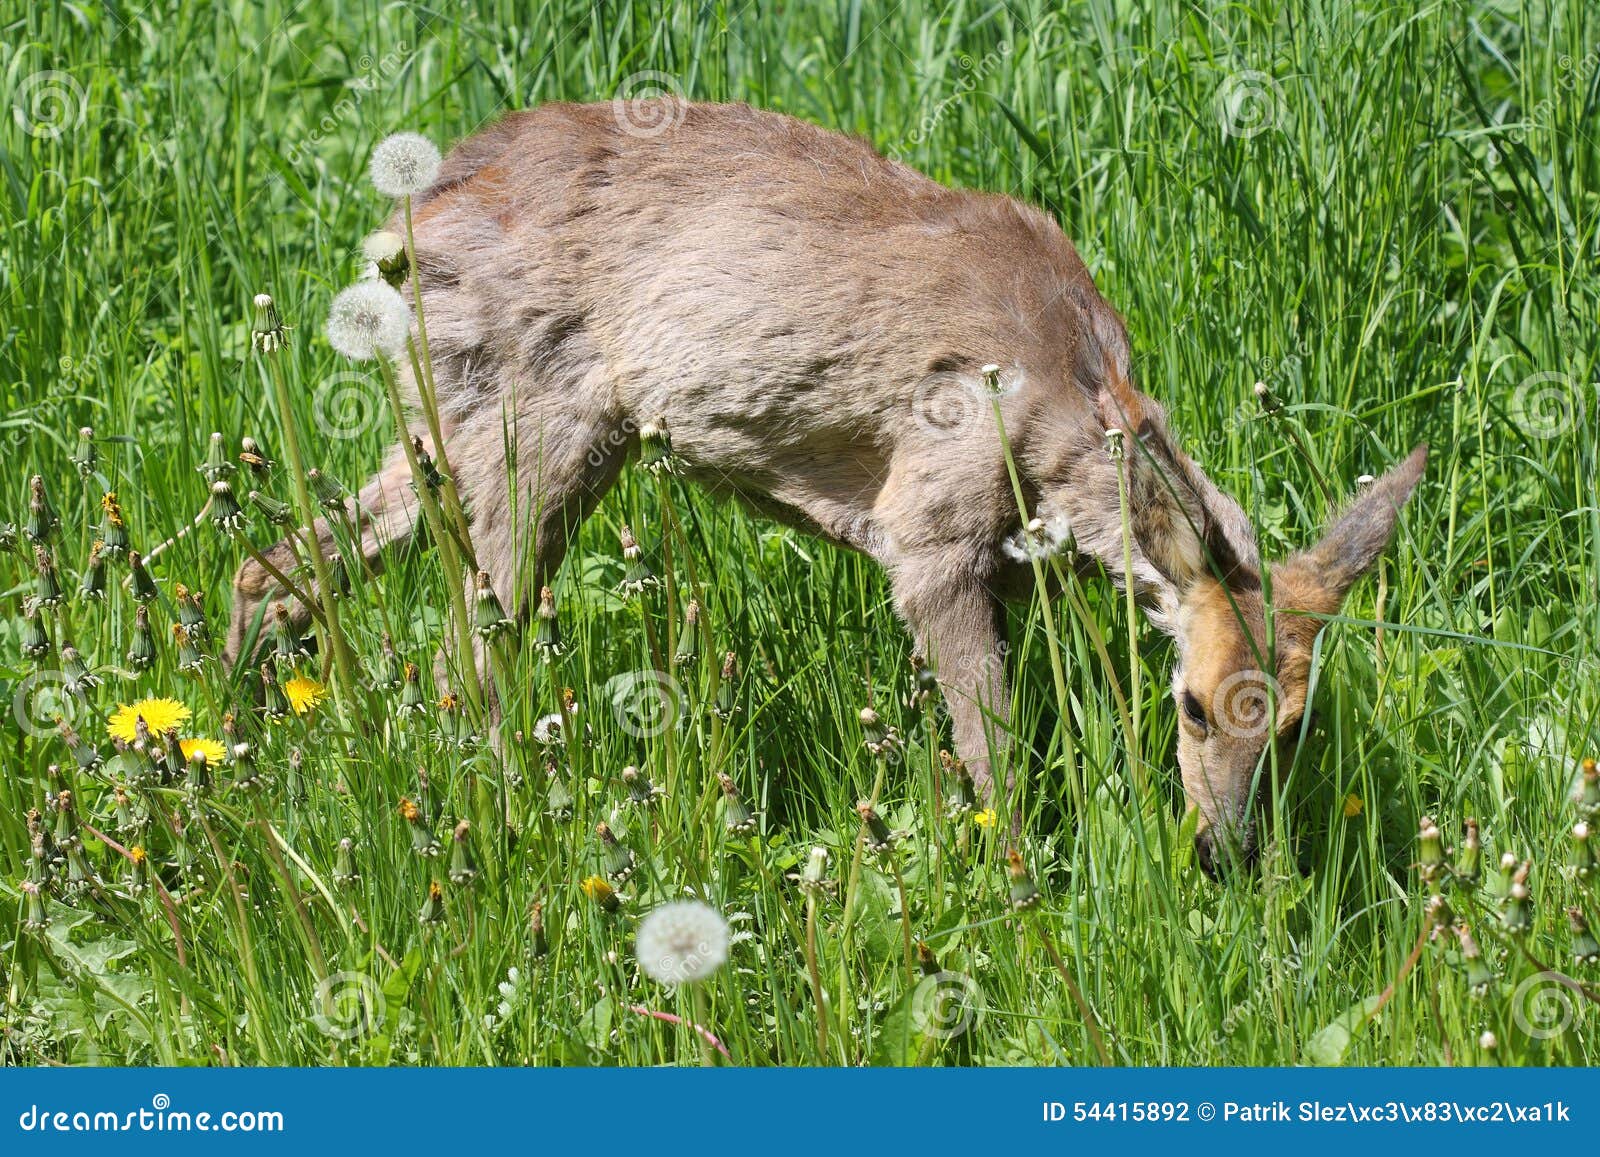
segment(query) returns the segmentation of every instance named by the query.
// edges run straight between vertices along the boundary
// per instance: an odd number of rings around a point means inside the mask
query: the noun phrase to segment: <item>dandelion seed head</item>
[[[364,255],[372,262],[377,263],[391,260],[404,250],[404,239],[394,231],[380,230],[370,234],[363,240],[362,247]]]
[[[672,985],[697,982],[711,976],[727,959],[730,935],[727,922],[715,909],[698,900],[683,900],[665,903],[651,911],[641,922],[637,932],[635,950],[641,968],[647,975],[661,983]]]
[[[329,342],[338,352],[355,361],[366,361],[378,356],[394,356],[404,349],[410,326],[409,310],[399,293],[382,281],[368,280],[357,283],[338,293],[329,309],[326,331]]]
[[[441,159],[440,151],[431,141],[417,133],[403,132],[390,135],[378,144],[372,154],[369,171],[372,182],[379,192],[394,198],[407,197],[427,190],[437,180]]]

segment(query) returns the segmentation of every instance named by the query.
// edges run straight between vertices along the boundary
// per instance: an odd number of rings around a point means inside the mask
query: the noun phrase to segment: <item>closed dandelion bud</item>
[[[426,701],[420,681],[420,670],[417,664],[408,661],[404,667],[404,683],[400,702],[396,710],[401,717],[416,716],[423,714],[426,710]]]
[[[263,692],[264,712],[269,719],[280,720],[287,718],[291,710],[290,705],[269,664],[263,664],[260,670]]]
[[[177,584],[174,589],[175,600],[177,604],[179,621],[192,638],[199,642],[209,639],[209,625],[201,606],[198,592],[192,591],[182,584]]]
[[[198,646],[189,632],[180,622],[172,625],[172,632],[177,648],[177,666],[180,671],[190,674],[198,674],[207,658]]]
[[[374,682],[374,690],[391,692],[401,689],[405,680],[405,669],[393,645],[391,637],[385,631],[381,644],[381,659]]]
[[[52,836],[54,847],[64,854],[69,853],[81,846],[82,842],[77,825],[74,793],[68,789],[63,789],[56,795],[54,804],[55,814],[54,832]],[[54,773],[53,778],[59,779],[59,768],[52,764],[50,771]]]
[[[431,491],[438,491],[444,484],[447,479],[438,469],[435,461],[420,437],[413,437],[413,450],[418,462],[418,471],[422,478],[425,486]]]
[[[77,446],[70,459],[82,477],[88,479],[94,472],[98,462],[98,455],[92,428],[83,426],[78,432]]]
[[[107,584],[106,579],[106,563],[105,548],[103,542],[96,540],[91,546],[87,562],[80,583],[78,594],[80,599],[86,601],[102,601],[105,597]]]
[[[919,971],[925,976],[934,976],[939,974],[942,970],[939,960],[929,946],[924,942],[918,941],[916,945],[917,958]]]
[[[449,870],[450,881],[457,886],[465,886],[471,884],[478,874],[478,868],[472,855],[470,840],[470,823],[463,819],[456,826],[453,832],[451,859]]]
[[[734,652],[730,651],[725,653],[713,709],[714,713],[723,720],[731,719],[738,709],[737,693],[738,669],[737,658]]]
[[[22,881],[20,885],[25,904],[23,923],[24,930],[38,932],[48,927],[50,920],[44,903],[41,884],[30,877]]]
[[[479,570],[476,577],[477,589],[475,623],[477,633],[486,640],[492,640],[510,631],[513,624],[492,586],[488,572]]]
[[[718,773],[717,777],[724,796],[724,817],[726,830],[731,835],[742,837],[752,835],[756,830],[757,824],[755,814],[743,800],[732,778],[724,773]]]
[[[85,741],[64,719],[57,719],[57,726],[61,737],[72,753],[75,763],[81,771],[92,772],[101,767],[103,762],[100,752],[91,744]]]
[[[540,598],[536,614],[536,624],[534,647],[547,663],[562,653],[564,649],[553,592],[549,586],[541,587]]]
[[[287,604],[278,601],[273,607],[274,621],[273,635],[274,645],[274,656],[281,668],[294,668],[301,660],[309,658],[309,651],[301,635],[294,625]]]
[[[352,584],[349,567],[345,556],[341,553],[334,553],[328,561],[329,583],[333,599],[344,599],[349,597],[352,591]]]
[[[602,910],[608,913],[614,913],[620,909],[620,902],[614,887],[603,877],[595,875],[585,879],[580,886],[585,896],[600,906]]]
[[[127,888],[130,895],[135,896],[141,895],[148,887],[150,874],[149,857],[144,846],[134,845],[128,849],[128,859],[130,870]]]
[[[253,476],[262,477],[269,475],[275,464],[268,456],[264,449],[254,437],[246,436],[241,439],[238,457]]]
[[[35,545],[45,545],[52,541],[59,530],[61,521],[59,515],[49,500],[42,477],[35,474],[30,481],[30,504],[29,517],[25,525],[25,534]]]
[[[1580,908],[1573,906],[1566,910],[1571,932],[1573,957],[1576,962],[1583,965],[1593,965],[1600,962],[1600,943],[1594,935],[1584,914]]]
[[[898,745],[898,735],[894,728],[884,724],[878,713],[870,707],[863,707],[858,714],[864,743],[869,753],[876,757],[885,757],[891,754]]]
[[[135,600],[142,603],[153,602],[158,596],[157,586],[145,567],[142,558],[137,552],[130,550],[127,555],[131,572],[132,586],[132,593]]]
[[[1600,818],[1600,766],[1593,757],[1582,761],[1579,785],[1575,795],[1580,812],[1591,820]]]
[[[1595,873],[1596,857],[1590,841],[1590,828],[1588,823],[1581,821],[1573,826],[1571,833],[1571,864],[1574,874],[1581,879],[1588,879]]]
[[[1509,934],[1519,936],[1528,932],[1532,924],[1532,902],[1527,880],[1531,867],[1531,862],[1525,861],[1515,870],[1507,895],[1502,918],[1502,929]]]
[[[939,690],[936,676],[923,657],[914,654],[910,660],[912,670],[913,686],[908,704],[913,716],[913,722],[919,721],[924,713],[930,709],[938,698]]]
[[[288,504],[254,489],[248,492],[247,498],[251,505],[268,524],[276,526],[288,525],[293,517],[293,510]]]
[[[67,645],[62,648],[61,654],[62,672],[64,679],[64,687],[68,693],[83,698],[89,690],[100,684],[101,680],[89,670],[81,655],[74,647]]]
[[[1441,832],[1431,817],[1424,816],[1420,822],[1419,837],[1419,872],[1423,880],[1431,884],[1436,880],[1444,863],[1444,852]]]
[[[938,754],[945,773],[946,812],[951,818],[959,818],[973,811],[977,804],[976,784],[964,762],[947,751],[942,751]]]
[[[409,798],[402,798],[399,807],[399,812],[408,825],[410,832],[413,852],[419,856],[432,857],[437,856],[441,849],[438,841],[420,807]]]
[[[442,922],[445,917],[445,910],[442,887],[437,880],[430,882],[426,899],[424,904],[418,915],[419,923],[426,925],[433,925]]]
[[[39,613],[32,603],[28,602],[24,609],[24,627],[21,651],[25,658],[35,661],[42,659],[49,655],[53,645],[45,617]]]
[[[138,830],[142,825],[142,821],[135,811],[131,798],[123,786],[118,785],[113,789],[115,830],[123,834],[129,834]]]
[[[648,775],[630,764],[622,769],[621,778],[628,791],[631,802],[641,806],[649,806],[659,795],[663,794],[662,790],[653,785]]]
[[[231,757],[234,770],[232,785],[235,789],[248,793],[258,791],[266,785],[255,759],[254,749],[250,743],[241,741],[234,744],[231,749]]]
[[[270,295],[263,293],[254,297],[255,318],[252,334],[252,347],[263,355],[274,355],[286,342],[286,331],[290,328],[281,322],[273,300]]]
[[[133,632],[126,658],[129,666],[136,671],[145,671],[155,663],[157,656],[155,636],[150,626],[147,605],[141,604],[136,607]]]
[[[808,856],[806,864],[801,874],[799,882],[802,890],[813,894],[820,893],[826,885],[826,867],[828,855],[826,849],[821,846],[813,846]]]
[[[337,845],[332,876],[337,887],[349,888],[359,882],[360,877],[355,862],[353,841],[347,837],[341,839]]]
[[[531,955],[535,958],[541,958],[548,954],[549,945],[544,923],[543,913],[544,905],[542,901],[535,901],[532,905],[530,911],[530,923]]]
[[[624,577],[618,585],[619,592],[629,597],[640,596],[645,590],[661,585],[658,577],[651,571],[633,534],[627,525],[622,525],[619,534],[625,569]]]
[[[54,608],[63,601],[63,594],[53,556],[47,547],[35,546],[35,558],[37,571],[34,604],[42,608]]]
[[[596,825],[596,833],[602,843],[602,857],[607,875],[618,884],[625,883],[632,875],[636,866],[635,856],[631,849],[619,841],[607,823],[601,822]]]
[[[685,606],[681,628],[679,632],[673,662],[675,666],[687,668],[695,666],[699,656],[699,628],[700,606],[697,600],[691,599]]]
[[[1463,883],[1474,886],[1478,884],[1481,878],[1481,865],[1482,849],[1478,822],[1473,818],[1467,818],[1464,822],[1465,836],[1453,873],[1457,880]]]
[[[220,432],[214,432],[210,437],[204,462],[197,468],[209,484],[230,478],[236,471],[236,467],[229,458],[223,436]]]
[[[190,751],[187,762],[186,776],[191,797],[197,800],[209,795],[214,787],[214,775],[210,759],[204,749],[197,747]]]
[[[656,475],[676,473],[677,469],[673,453],[670,435],[664,417],[647,421],[640,427],[640,466],[646,471]]]
[[[326,510],[334,512],[343,510],[347,493],[339,482],[315,467],[307,471],[306,478],[315,501]]]
[[[1010,878],[1010,904],[1014,910],[1021,911],[1036,907],[1041,902],[1041,894],[1031,878],[1020,854],[1015,849],[1008,851],[1008,871]]]
[[[103,542],[106,555],[111,558],[118,558],[126,555],[130,545],[125,520],[115,492],[107,492],[101,498],[102,520],[98,537]]]
[[[230,483],[224,479],[219,479],[211,484],[210,495],[210,521],[219,532],[228,535],[236,534],[244,528],[245,519]]]
[[[864,800],[857,803],[857,810],[866,829],[866,847],[875,854],[886,854],[892,850],[896,837],[869,801]]]

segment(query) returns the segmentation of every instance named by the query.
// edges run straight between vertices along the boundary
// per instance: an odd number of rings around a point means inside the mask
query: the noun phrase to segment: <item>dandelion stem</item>
[[[1031,922],[1042,944],[1062,978],[1079,1011],[1099,1062],[1103,1066],[1111,1066],[1111,1061],[1096,1016],[1062,957],[1049,930],[1045,928],[1036,915]]]

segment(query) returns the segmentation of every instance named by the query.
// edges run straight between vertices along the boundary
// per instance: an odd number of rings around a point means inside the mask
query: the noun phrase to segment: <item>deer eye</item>
[[[1192,691],[1185,690],[1182,699],[1182,706],[1184,713],[1190,721],[1204,733],[1208,728],[1207,720],[1202,706],[1199,700]]]

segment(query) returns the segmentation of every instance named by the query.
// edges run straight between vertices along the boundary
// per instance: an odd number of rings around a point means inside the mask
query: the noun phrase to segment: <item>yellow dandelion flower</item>
[[[619,901],[614,888],[605,878],[594,874],[583,880],[580,886],[585,896],[597,903],[606,911],[615,912],[619,906]]]
[[[295,714],[302,715],[309,713],[321,704],[328,694],[327,688],[321,683],[307,676],[298,673],[285,683],[283,689]]]
[[[194,737],[180,740],[180,749],[184,760],[188,761],[197,750],[203,755],[209,765],[218,765],[226,759],[226,750],[223,744],[213,739],[202,737]]]
[[[973,822],[978,826],[985,828],[989,828],[993,826],[996,819],[996,814],[993,808],[975,812],[972,816]]]
[[[182,702],[169,698],[146,698],[131,704],[121,704],[108,720],[107,733],[112,738],[131,744],[135,740],[137,719],[143,718],[152,735],[161,735],[180,726],[191,718],[191,711]]]
[[[145,863],[149,857],[143,846],[135,845],[128,850],[128,857],[131,863],[138,865]]]
[[[1356,794],[1352,792],[1347,795],[1343,802],[1343,814],[1345,818],[1353,818],[1361,814],[1364,808],[1364,801]]]

